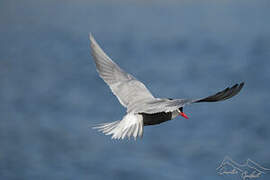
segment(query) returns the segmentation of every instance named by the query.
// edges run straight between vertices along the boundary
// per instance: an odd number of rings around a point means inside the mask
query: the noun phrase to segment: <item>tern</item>
[[[180,115],[187,119],[189,118],[183,111],[183,107],[190,104],[204,102],[214,102],[226,100],[238,94],[244,85],[244,82],[227,88],[215,94],[205,98],[195,99],[179,99],[159,98],[155,98],[142,82],[141,82],[118,66],[101,48],[91,34],[89,34],[91,53],[95,62],[97,71],[100,77],[105,81],[119,101],[127,110],[127,112],[123,119],[109,123],[98,124],[95,128],[107,135],[111,135],[111,139],[123,139],[127,137],[129,138],[133,136],[136,141],[137,137],[143,137],[144,126],[159,124],[173,119]]]

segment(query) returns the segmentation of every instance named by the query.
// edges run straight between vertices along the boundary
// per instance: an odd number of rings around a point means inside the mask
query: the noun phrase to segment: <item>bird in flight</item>
[[[215,94],[205,98],[195,99],[177,99],[159,98],[155,98],[142,82],[138,80],[133,76],[122,69],[104,52],[95,40],[93,36],[89,34],[91,53],[95,62],[97,71],[99,75],[108,85],[113,93],[118,99],[121,104],[127,109],[127,113],[122,120],[114,121],[115,122],[101,124],[93,128],[97,129],[107,135],[111,135],[111,139],[123,139],[127,137],[129,138],[133,136],[136,141],[137,137],[143,137],[144,126],[159,124],[175,118],[180,115],[188,120],[188,116],[183,111],[183,107],[193,103],[222,101],[230,98],[238,94],[244,85],[244,82],[227,88]]]

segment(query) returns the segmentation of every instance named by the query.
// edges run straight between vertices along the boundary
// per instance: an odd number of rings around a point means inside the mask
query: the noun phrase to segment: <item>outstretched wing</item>
[[[129,109],[130,112],[143,113],[147,113],[151,114],[161,112],[171,112],[176,110],[186,105],[194,103],[205,102],[213,102],[222,101],[230,98],[234,96],[240,92],[244,85],[243,81],[242,83],[238,84],[233,85],[235,86],[229,87],[213,95],[207,97],[194,100],[182,99],[176,99],[172,100],[168,99],[157,99],[159,98],[143,103],[145,104],[136,105]]]
[[[142,82],[139,81],[131,75],[122,70],[117,64],[110,59],[100,47],[97,43],[92,35],[90,33],[89,37],[91,45],[90,44],[91,50],[91,52],[95,62],[97,70],[100,76],[109,86],[112,91],[116,96],[120,102],[123,106],[128,108],[131,105],[135,103],[140,101],[144,101],[147,99],[155,99],[152,95]]]
[[[222,101],[230,98],[234,96],[239,93],[242,88],[243,88],[244,84],[244,82],[243,82],[239,84],[235,84],[234,86],[230,87],[227,88],[211,96],[209,96],[205,98],[199,99],[194,101],[193,103],[206,102],[213,102]]]

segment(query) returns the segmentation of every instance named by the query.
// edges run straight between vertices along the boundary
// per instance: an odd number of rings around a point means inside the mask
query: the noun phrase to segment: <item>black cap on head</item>
[[[183,107],[181,107],[179,108],[180,112],[183,112]]]

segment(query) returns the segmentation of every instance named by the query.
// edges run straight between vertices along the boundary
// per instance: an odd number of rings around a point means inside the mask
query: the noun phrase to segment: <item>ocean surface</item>
[[[0,180],[30,180],[34,179],[55,180],[139,180],[240,180],[240,174],[230,175],[219,175],[216,169],[227,155],[235,161],[242,164],[249,158],[264,167],[270,168],[270,24],[270,0],[205,0],[162,1],[124,0],[109,1],[101,0],[48,0],[44,1],[28,0],[1,0],[0,5]],[[208,96],[244,80],[245,85],[241,92],[233,98],[224,102],[195,104],[184,108],[185,113],[189,116],[189,120],[179,117],[174,120],[155,126],[144,127],[144,139],[116,141],[91,128],[97,124],[119,120],[125,115],[125,111],[108,87],[98,75],[90,53],[88,35],[90,31],[108,55],[125,70],[143,82],[156,97],[175,98],[196,98]],[[270,179],[270,171],[259,178],[265,180]]]

